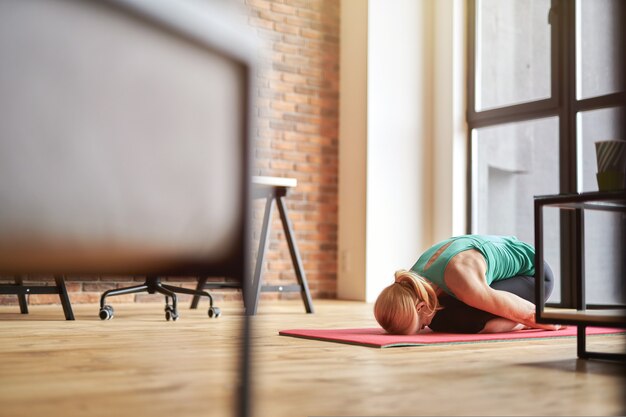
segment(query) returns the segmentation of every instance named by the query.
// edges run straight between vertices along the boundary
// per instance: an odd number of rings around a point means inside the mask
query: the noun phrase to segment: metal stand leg
[[[157,293],[158,292],[166,296],[166,304],[169,304],[169,300],[168,297],[172,297],[172,307],[175,313],[176,311],[177,313],[177,297],[176,293],[175,293],[169,289],[161,285],[158,285],[155,289]]]
[[[626,362],[626,354],[618,353],[592,352],[588,351],[586,347],[586,325],[577,325],[577,352],[578,358],[583,359],[593,359]]]
[[[54,277],[59,293],[59,295],[62,305],[66,319],[67,320],[75,320],[72,309],[70,301],[65,284],[63,276],[56,276]]]
[[[165,284],[161,284],[161,288],[167,289],[173,293],[182,293],[192,295],[195,297],[205,296],[209,298],[210,303],[210,307],[213,307],[213,299],[210,293],[206,291],[200,290],[195,290],[189,289],[182,287],[176,287]]]
[[[296,245],[294,236],[292,226],[287,214],[287,208],[281,196],[277,196],[277,203],[290,252],[291,257],[298,281],[301,287],[301,294],[307,313],[314,313],[313,305],[307,281],[299,252]]]
[[[121,288],[108,290],[103,293],[100,299],[100,307],[103,308],[106,304],[106,298],[109,296],[113,296],[117,295],[126,294],[137,293],[147,291],[150,287],[146,284],[125,288]]]
[[[165,297],[165,304],[166,320],[171,320],[176,321],[179,317],[177,308],[178,304],[177,293],[189,294],[196,296],[204,296],[209,298],[210,304],[208,314],[210,318],[221,316],[221,312],[219,308],[214,306],[214,302],[213,298],[209,292],[201,290],[197,290],[174,286],[161,283],[160,277],[147,276],[144,284],[125,288],[112,289],[103,293],[100,300],[100,311],[99,315],[102,320],[110,320],[113,316],[113,308],[106,305],[106,298],[109,296],[146,292],[150,294],[163,294]],[[198,287],[204,287],[206,281],[206,277],[200,280]]]

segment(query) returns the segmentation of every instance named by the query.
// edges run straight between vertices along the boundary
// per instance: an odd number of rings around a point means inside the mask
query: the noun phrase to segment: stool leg
[[[28,301],[25,294],[18,294],[18,298],[20,309],[21,314],[27,314],[29,313],[28,308]],[[21,276],[17,276],[16,278],[15,276],[15,283],[18,285],[23,286],[23,279]]]
[[[307,313],[314,313],[313,305],[307,281],[299,252],[296,245],[292,226],[287,214],[287,209],[282,196],[277,196],[277,203],[280,215],[290,252],[291,257],[298,281],[301,287],[301,294]]]
[[[199,278],[196,290],[197,293],[203,292],[205,285],[207,281],[208,277],[204,276]],[[196,293],[193,297],[192,302],[190,308],[192,309],[196,309],[200,300],[200,295]]]
[[[59,291],[59,295],[62,305],[66,319],[67,320],[75,320],[73,313],[70,301],[65,284],[64,277],[60,276],[55,276],[54,278]]]
[[[266,201],[263,222],[259,242],[259,246],[254,273],[252,291],[252,304],[250,307],[250,314],[255,315],[257,310],[261,289],[261,274],[263,267],[265,253],[269,239],[268,240],[269,225],[273,210],[272,200],[274,199],[273,195],[268,195]]]

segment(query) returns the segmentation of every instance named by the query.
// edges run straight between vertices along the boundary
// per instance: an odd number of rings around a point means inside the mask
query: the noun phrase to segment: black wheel
[[[108,320],[112,319],[114,315],[114,311],[113,308],[109,305],[105,305],[105,306],[101,308],[99,312],[99,316],[101,320]]]
[[[177,321],[179,317],[179,315],[172,307],[168,306],[170,308],[166,308],[165,317],[167,321],[171,320],[173,321]]]
[[[211,318],[216,318],[220,317],[221,313],[220,309],[217,307],[210,307],[208,311],[208,316]]]

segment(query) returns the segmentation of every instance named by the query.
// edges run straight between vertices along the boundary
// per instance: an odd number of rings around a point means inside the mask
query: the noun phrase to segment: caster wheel
[[[108,320],[112,319],[114,315],[114,311],[113,308],[109,305],[105,305],[105,306],[101,308],[99,312],[99,316],[101,320]]]
[[[221,313],[220,309],[217,307],[210,307],[208,311],[208,316],[211,318],[216,318],[220,317]]]
[[[177,321],[179,317],[178,313],[171,308],[166,308],[165,317],[167,321],[171,320],[173,321]]]

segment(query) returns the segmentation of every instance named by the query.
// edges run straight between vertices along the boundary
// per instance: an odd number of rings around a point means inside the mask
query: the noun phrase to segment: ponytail
[[[435,312],[440,309],[438,299],[436,293],[431,284],[431,283],[413,271],[409,270],[399,270],[395,272],[395,280],[394,284],[397,284],[406,286],[412,290],[418,299],[425,302],[427,311],[429,314]]]

